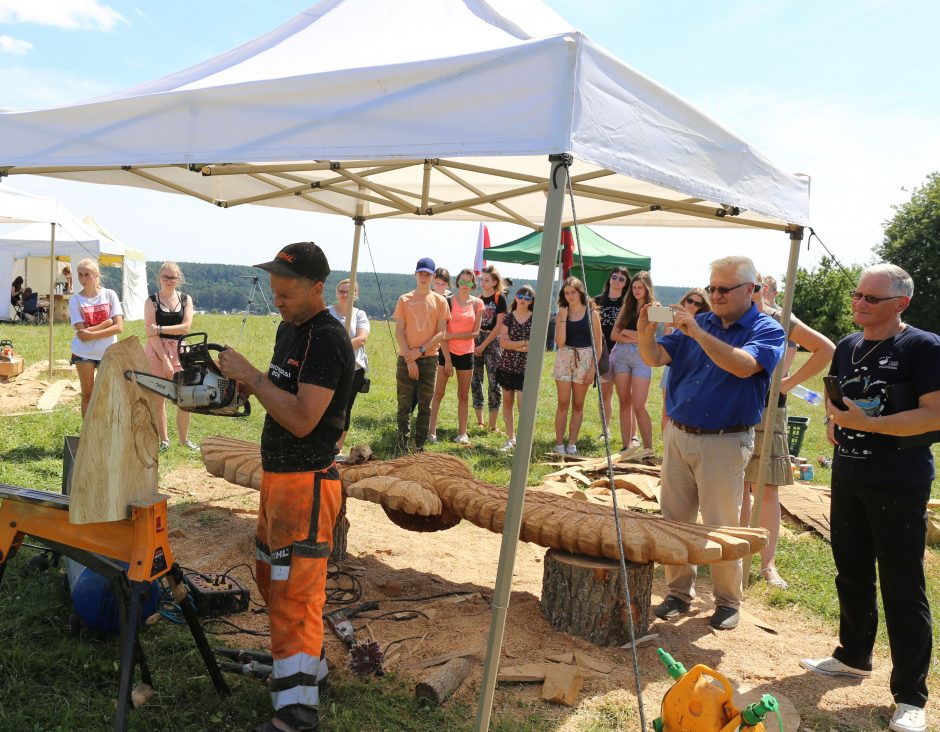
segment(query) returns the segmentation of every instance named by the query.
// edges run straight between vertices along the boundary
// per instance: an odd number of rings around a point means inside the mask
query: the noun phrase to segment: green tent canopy
[[[611,268],[618,265],[626,267],[632,275],[641,270],[649,270],[651,262],[650,257],[630,251],[608,240],[587,226],[579,225],[577,231],[580,242],[587,278],[586,286],[589,294],[595,296],[601,293]],[[486,249],[483,257],[488,261],[495,261],[538,265],[542,243],[542,231],[537,231],[510,242]],[[572,275],[580,277],[581,269],[576,237],[574,264]],[[559,247],[559,259],[562,251]]]

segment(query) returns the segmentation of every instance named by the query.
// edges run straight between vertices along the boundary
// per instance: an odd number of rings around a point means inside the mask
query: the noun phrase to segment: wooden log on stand
[[[417,684],[415,691],[416,698],[431,701],[439,705],[445,702],[459,687],[470,673],[472,666],[471,661],[466,658],[456,658],[449,661],[432,674],[425,680]]]
[[[600,646],[620,646],[632,640],[620,567],[619,563],[608,559],[579,555],[551,549],[545,554],[542,592],[540,606],[543,615],[555,629],[584,638]],[[653,568],[652,563],[638,564],[627,561],[626,565],[630,594],[634,631],[637,638],[646,635],[649,625]]]

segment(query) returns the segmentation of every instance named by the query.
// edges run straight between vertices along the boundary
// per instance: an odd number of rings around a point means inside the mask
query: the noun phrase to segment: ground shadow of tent
[[[628,250],[608,240],[587,226],[579,225],[577,231],[582,251],[587,278],[586,287],[592,296],[600,294],[612,267],[619,265],[626,267],[632,275],[641,270],[650,270],[651,258]],[[542,232],[538,231],[526,235],[513,241],[490,248],[485,251],[486,261],[495,261],[538,265],[542,246]],[[575,262],[572,273],[580,278],[580,263],[575,248]]]

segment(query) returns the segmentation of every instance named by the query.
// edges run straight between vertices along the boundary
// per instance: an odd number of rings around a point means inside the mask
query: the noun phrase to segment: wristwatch
[[[425,348],[424,345],[420,345],[418,349],[420,354],[422,354],[422,356],[425,352]]]

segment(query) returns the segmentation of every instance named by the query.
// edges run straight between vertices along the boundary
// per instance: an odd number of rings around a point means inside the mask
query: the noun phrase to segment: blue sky
[[[693,103],[736,132],[784,169],[812,175],[812,222],[822,238],[843,262],[867,262],[894,205],[940,165],[940,87],[935,62],[940,4],[925,2],[738,2],[642,4],[623,0],[549,0],[548,5],[620,58]],[[0,0],[0,107],[43,107],[66,103],[127,87],[184,68],[269,30],[311,4],[306,0],[260,3],[255,0],[131,2],[100,0]],[[177,196],[16,176],[12,184],[21,190],[55,196],[80,216],[90,213],[126,243],[145,249],[149,258],[251,263],[258,248],[306,237],[331,242],[338,257],[348,256],[352,237],[349,221],[333,217],[246,207],[225,211]],[[600,230],[625,246],[654,255],[654,278],[664,285],[704,282],[709,260],[730,253],[751,253],[762,270],[780,275],[785,268],[786,242],[780,234],[645,230],[609,227]],[[409,262],[444,240],[468,252],[442,264],[458,270],[473,253],[476,224],[385,222],[368,225],[379,271],[405,271]],[[490,227],[495,241],[505,241],[523,233],[507,224]],[[802,258],[809,264],[823,252],[816,244]],[[534,268],[510,269],[509,273],[534,275]]]

